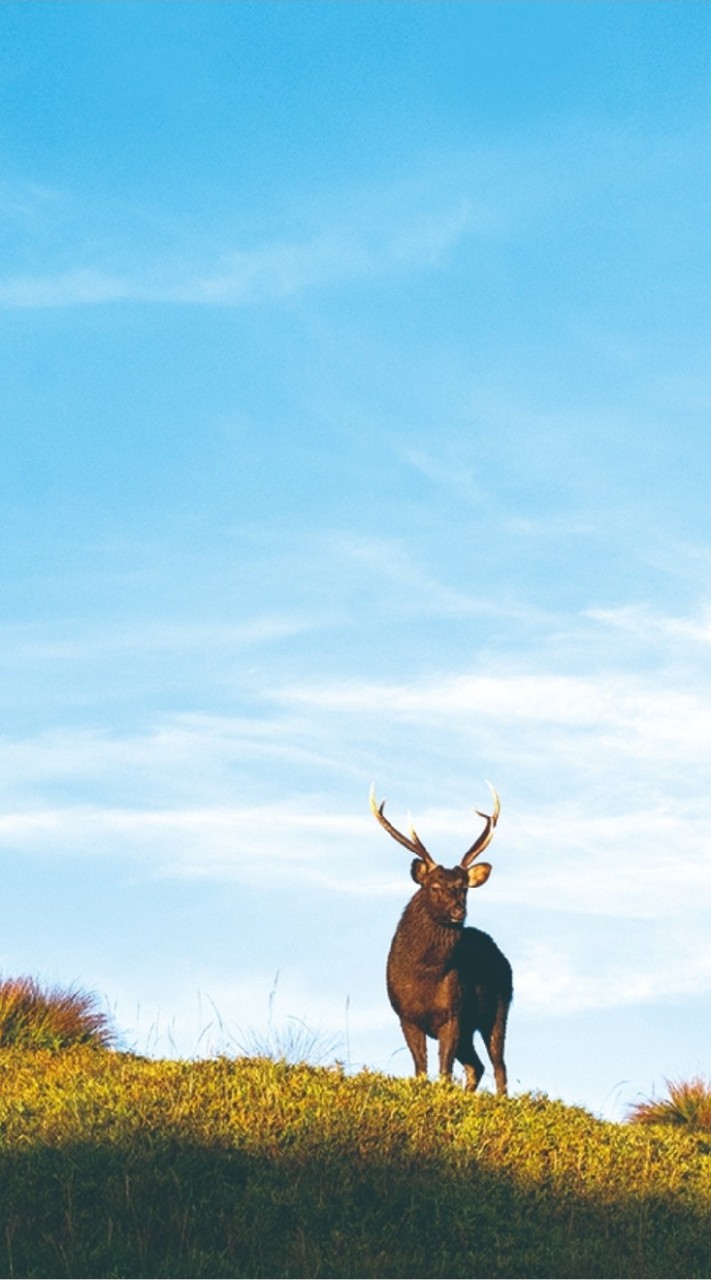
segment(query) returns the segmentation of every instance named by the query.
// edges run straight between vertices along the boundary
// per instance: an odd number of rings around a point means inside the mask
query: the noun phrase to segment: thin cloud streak
[[[394,922],[398,905],[407,899],[407,882],[404,870],[397,880],[365,885],[346,875],[341,882],[334,873],[368,847],[364,819],[281,813],[268,809],[157,813],[73,811],[5,818],[0,825],[0,840],[28,852],[66,855],[69,846],[73,857],[112,855],[132,864],[143,877],[215,878],[257,886],[263,884],[265,861],[272,879],[296,877],[306,891],[344,892],[362,900],[386,899]],[[678,911],[669,891],[671,870],[657,878],[657,868],[638,866],[638,874],[655,875],[662,923],[645,920],[646,934],[628,936],[629,922],[612,916],[602,948],[596,937],[596,908],[604,915],[605,901],[618,891],[606,876],[613,859],[600,859],[586,881],[578,880],[578,901],[581,923],[576,934],[566,913],[572,905],[559,896],[554,863],[536,857],[537,872],[546,882],[538,901],[522,892],[515,894],[530,923],[516,946],[516,1004],[523,1015],[542,1013],[559,1017],[572,1013],[677,999],[701,994],[711,989],[711,950],[705,918]],[[491,898],[487,909],[496,913],[499,934],[506,933],[507,912],[512,907],[505,889]],[[321,992],[303,1008],[303,1017],[324,1020],[330,1002]],[[555,902],[559,924],[552,942],[551,902]],[[700,892],[702,882],[687,885],[687,902]],[[376,1022],[387,1026],[384,1001],[376,1010]],[[263,1008],[268,988],[266,979],[257,981]],[[214,993],[222,1010],[228,1011],[232,1003]],[[543,931],[535,924],[542,911],[546,922]],[[472,924],[479,918],[475,904],[471,905]],[[508,929],[513,941],[517,935],[509,921]],[[673,869],[674,884],[679,884],[679,873]],[[597,884],[598,902],[590,897]],[[591,952],[597,957],[591,973]]]
[[[612,609],[590,609],[585,615],[607,627],[618,630],[646,643],[662,644],[680,641],[703,645],[711,645],[711,607],[705,606],[694,619],[664,616],[647,606],[630,605]]]
[[[654,675],[561,677],[545,673],[458,675],[416,683],[341,682],[303,684],[272,693],[266,717],[176,716],[141,734],[123,735],[69,730],[2,744],[5,799],[0,844],[9,858],[117,859],[141,877],[260,885],[265,875],[297,876],[304,891],[396,905],[407,897],[407,869],[382,858],[381,837],[367,811],[365,767],[383,776],[403,724],[423,727],[440,776],[447,772],[450,789],[472,790],[463,776],[471,725],[487,739],[487,755],[504,770],[508,790],[487,904],[503,922],[508,912],[525,912],[529,923],[517,959],[517,1001],[522,1011],[562,1014],[691,996],[708,991],[711,979],[708,945],[709,806],[703,798],[684,803],[677,790],[680,770],[696,777],[708,743],[710,699],[683,686],[660,688]],[[428,803],[417,814],[417,828],[438,857],[467,846],[475,818],[450,805]],[[250,796],[254,757],[286,759],[312,780],[327,767],[336,790],[270,794],[269,778],[262,778],[258,796]],[[596,920],[618,931],[596,977],[564,929],[546,951],[552,910],[562,924],[578,918],[587,946],[596,948]],[[87,777],[103,778],[102,804],[50,803],[50,787],[84,782]],[[540,796],[530,773],[533,763],[551,779],[553,795]],[[387,734],[373,750],[373,714],[381,723],[387,708]],[[645,943],[627,934],[632,921],[647,930]],[[121,791],[132,796],[131,807],[118,801]],[[681,931],[683,947],[669,940]],[[250,800],[234,804],[235,791]],[[477,792],[470,804],[484,805]]]
[[[275,613],[257,617],[232,625],[167,622],[160,619],[148,619],[136,626],[117,625],[95,628],[86,624],[77,635],[75,627],[56,626],[51,632],[43,625],[7,625],[1,628],[2,642],[0,665],[23,664],[32,659],[75,661],[98,659],[129,653],[142,657],[156,653],[176,653],[238,651],[243,648],[279,642],[332,624],[333,618],[326,615],[284,616]]]
[[[336,533],[328,539],[328,551],[337,555],[348,569],[362,570],[365,579],[384,584],[385,596],[380,603],[381,609],[427,616],[462,618],[477,616],[509,617],[516,612],[498,603],[447,585],[423,568],[401,540],[394,538],[387,539],[353,534],[344,535]],[[397,593],[395,598],[390,594],[393,589]]]
[[[526,949],[519,968],[516,985],[516,1001],[525,1013],[564,1017],[574,1013],[677,1001],[698,996],[711,989],[711,947],[706,929],[701,925],[692,923],[681,933],[677,928],[667,934],[654,932],[642,954],[622,954],[621,946],[613,956],[598,955],[592,973],[590,955],[575,954],[576,948],[568,949],[564,940],[551,943],[539,942]]]
[[[191,808],[174,806],[168,810],[102,806],[29,807],[0,816],[0,845],[9,851],[72,857],[116,856],[169,876],[252,881],[260,878],[264,866],[304,864],[317,882],[340,894],[389,897],[402,891],[402,877],[382,858],[364,800],[361,813],[323,811],[315,798],[306,806],[295,796],[278,803],[246,806],[224,804]],[[693,914],[707,910],[703,894],[709,873],[705,835],[709,820],[631,813],[623,819],[594,821],[581,810],[532,815],[528,826],[511,817],[506,834],[506,857],[499,867],[494,892],[499,903],[545,910],[553,904],[556,910],[615,918],[656,919],[675,918],[682,909]],[[442,836],[454,823],[432,812],[417,820],[433,853],[451,862],[453,839]],[[367,885],[351,871],[366,850],[371,861]],[[684,854],[672,862],[669,851],[682,841]]]
[[[711,750],[711,691],[690,692],[687,688],[660,688],[656,681],[618,675],[590,677],[535,674],[503,676],[457,675],[415,684],[388,684],[354,680],[286,687],[279,695],[283,702],[335,712],[372,712],[406,721],[456,723],[480,716],[509,727],[517,725],[517,732],[529,725],[545,724],[557,730],[594,731],[604,734],[605,745],[621,752],[652,754],[671,749],[697,759],[699,752]]]
[[[287,300],[312,290],[344,284],[359,279],[403,271],[439,269],[444,257],[470,232],[470,208],[466,200],[443,213],[402,214],[395,226],[352,229],[345,227],[298,241],[276,241],[248,249],[235,249],[224,254],[214,266],[197,273],[190,269],[175,270],[153,264],[138,275],[125,275],[93,266],[55,273],[11,278],[0,282],[0,308],[49,308],[93,305],[120,302],[242,307]]]

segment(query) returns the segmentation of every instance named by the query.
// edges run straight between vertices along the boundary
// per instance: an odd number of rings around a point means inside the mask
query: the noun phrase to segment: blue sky
[[[2,698],[0,856],[4,916],[0,969],[97,989],[136,1048],[191,1055],[309,1026],[351,1064],[409,1074],[411,1064],[384,990],[384,956],[410,887],[408,858],[371,820],[367,794],[373,779],[399,826],[410,809],[431,852],[453,865],[472,841],[491,777],[503,801],[488,884],[470,897],[470,921],[491,932],[514,964],[516,992],[507,1053],[513,1089],[540,1089],[612,1116],[671,1077],[709,1071],[711,755],[710,286],[711,8],[696,3],[30,3],[0,6],[0,267]]]

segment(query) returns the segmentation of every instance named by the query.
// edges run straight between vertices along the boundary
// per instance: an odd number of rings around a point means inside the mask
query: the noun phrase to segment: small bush
[[[57,986],[44,990],[35,978],[24,977],[0,979],[0,1048],[43,1049],[61,1049],[76,1045],[89,1044],[103,1048],[115,1047],[116,1036],[107,1013],[98,1007],[98,997],[93,993],[83,991],[75,987],[64,988]]]
[[[643,1100],[633,1105],[628,1115],[628,1119],[635,1123],[650,1124],[664,1123],[679,1126],[685,1125],[693,1129],[711,1130],[711,1082],[699,1076],[689,1081],[665,1081],[669,1096],[664,1098]]]

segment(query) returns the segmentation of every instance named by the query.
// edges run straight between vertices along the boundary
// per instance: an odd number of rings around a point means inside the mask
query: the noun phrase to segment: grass
[[[43,988],[35,977],[25,977],[0,979],[0,1048],[15,1047],[26,1049],[58,1049],[80,1044],[88,1044],[108,1048],[116,1044],[116,1037],[107,1013],[101,1009],[98,997],[77,987],[63,987]]]
[[[340,1040],[318,1029],[311,1028],[301,1018],[289,1017],[285,1029],[269,1025],[266,1034],[251,1032],[246,1035],[242,1034],[237,1042],[241,1056],[267,1058],[292,1064],[305,1063],[318,1066],[333,1060],[340,1046]]]
[[[470,1097],[454,1086],[295,1064],[259,1057],[194,1061],[152,1061],[86,1044],[63,1050],[7,1048],[0,1051],[0,1275],[30,1277],[506,1277],[706,1277],[711,1272],[711,1143],[703,1131],[671,1125],[614,1125],[540,1095],[502,1099],[486,1094]]]
[[[659,1099],[647,1099],[634,1104],[629,1113],[629,1119],[635,1123],[650,1124],[671,1124],[677,1126],[685,1126],[691,1129],[711,1131],[711,1082],[701,1077],[697,1077],[689,1081],[666,1081],[668,1097]]]
[[[217,1056],[269,1058],[294,1064],[305,1063],[318,1066],[337,1060],[339,1052],[344,1047],[348,1053],[347,1032],[345,1045],[336,1037],[319,1028],[311,1028],[304,1020],[294,1016],[289,1016],[284,1026],[277,1026],[274,1021],[274,1006],[280,975],[277,970],[269,997],[266,1030],[262,1032],[238,1028],[230,1029],[223,1019],[217,1007],[208,995],[208,999],[212,1008],[214,1019],[205,1030],[218,1032],[211,1056]],[[347,999],[346,1004],[346,1026],[349,1003]]]

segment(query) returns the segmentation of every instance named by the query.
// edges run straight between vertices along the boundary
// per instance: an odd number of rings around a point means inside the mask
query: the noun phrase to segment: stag
[[[395,828],[384,815],[385,802],[377,804],[374,785],[370,797],[371,809],[379,824],[398,842],[415,854],[410,873],[419,888],[405,908],[393,938],[387,962],[387,989],[391,1004],[398,1017],[418,1075],[427,1073],[427,1036],[438,1041],[440,1075],[450,1079],[455,1058],[465,1068],[465,1088],[475,1091],[485,1070],[473,1044],[475,1031],[483,1036],[494,1073],[497,1093],[506,1095],[507,1087],[504,1047],[507,1018],[513,992],[511,965],[490,936],[478,929],[465,926],[468,889],[482,885],[491,873],[491,864],[474,861],[491,842],[500,812],[499,796],[489,783],[495,804],[491,815],[476,811],[485,821],[485,828],[466,852],[457,867],[444,869],[430,854],[411,825],[407,836]]]

